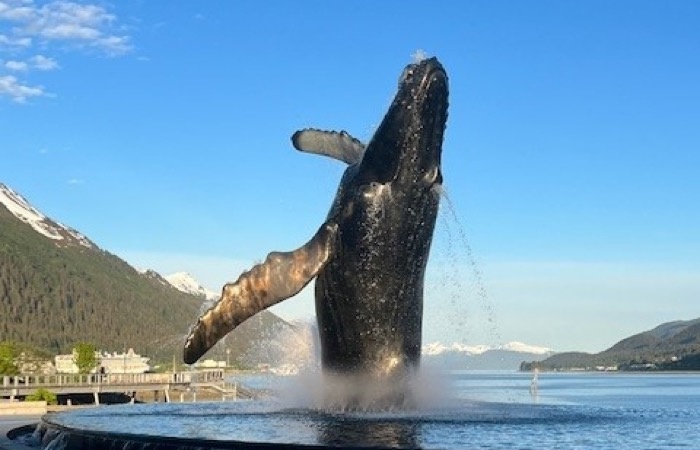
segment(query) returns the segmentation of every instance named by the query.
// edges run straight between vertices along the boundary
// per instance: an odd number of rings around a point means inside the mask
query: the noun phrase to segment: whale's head
[[[367,147],[358,171],[360,184],[371,183],[410,185],[425,183],[430,186],[443,183],[440,166],[443,137],[447,120],[448,98],[448,80],[445,70],[436,58],[429,58],[417,63],[408,65],[404,70],[399,80],[398,91],[388,111]]]

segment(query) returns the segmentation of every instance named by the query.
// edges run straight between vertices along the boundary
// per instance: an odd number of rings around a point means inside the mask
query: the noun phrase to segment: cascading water
[[[426,280],[426,301],[442,301],[439,308],[427,308],[425,321],[439,324],[442,330],[450,330],[453,334],[463,340],[478,341],[492,345],[502,344],[502,340],[499,329],[495,305],[489,297],[481,268],[476,259],[465,228],[461,222],[445,187],[440,186],[441,201],[431,257]],[[478,305],[478,311],[473,309],[474,305]],[[478,331],[484,334],[477,336]]]

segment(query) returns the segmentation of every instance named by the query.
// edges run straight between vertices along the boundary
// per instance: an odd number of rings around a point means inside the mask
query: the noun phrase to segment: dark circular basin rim
[[[236,449],[284,449],[288,450],[299,449],[329,449],[350,448],[350,447],[318,445],[314,444],[305,444],[254,442],[231,440],[226,441],[218,440],[133,434],[122,432],[108,432],[96,430],[89,430],[71,427],[55,423],[51,419],[51,415],[46,415],[41,418],[41,423],[46,433],[50,430],[68,434],[70,439],[66,450],[78,449],[83,450],[100,449],[105,448],[105,443],[111,443],[110,448],[115,448],[113,444],[121,442],[119,448],[128,443],[136,443],[150,450],[168,450],[205,449],[214,450],[219,449],[223,450]],[[352,449],[390,450],[390,447],[367,446],[351,446]],[[34,429],[29,430],[27,426],[21,428],[25,429],[31,433]]]

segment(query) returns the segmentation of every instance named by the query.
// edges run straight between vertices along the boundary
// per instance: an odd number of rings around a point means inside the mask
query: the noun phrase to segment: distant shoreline
[[[538,370],[540,374],[556,373],[569,374],[590,374],[611,375],[615,374],[620,375],[628,375],[632,374],[639,375],[700,375],[700,370],[611,370],[607,371],[601,370],[550,369],[545,369],[539,368]],[[517,371],[525,374],[535,372],[532,370],[521,370],[523,369]]]

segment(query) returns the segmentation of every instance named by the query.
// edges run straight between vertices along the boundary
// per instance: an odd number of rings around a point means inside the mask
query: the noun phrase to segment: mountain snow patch
[[[75,230],[60,223],[54,221],[43,214],[35,208],[22,196],[4,184],[0,183],[0,204],[4,205],[15,217],[28,224],[36,231],[46,237],[56,241],[74,241],[83,246],[94,249],[98,248],[92,242],[83,235]]]
[[[435,356],[450,353],[458,353],[472,356],[477,355],[481,355],[489,351],[497,350],[540,355],[550,354],[554,352],[551,348],[536,346],[515,341],[496,346],[482,345],[467,345],[460,343],[445,344],[438,342],[427,344],[422,347],[422,355]]]
[[[181,291],[186,293],[205,298],[208,300],[218,300],[219,294],[204,287],[188,273],[184,272],[178,272],[164,277],[172,286]]]
[[[510,351],[521,353],[525,353],[541,355],[552,353],[555,351],[549,348],[531,345],[520,342],[514,341],[515,342],[510,342],[500,347],[500,349]]]

